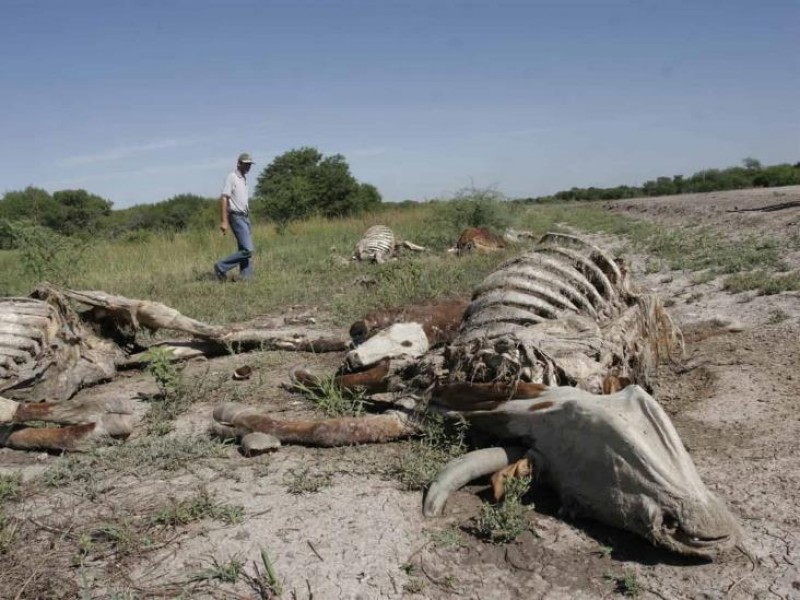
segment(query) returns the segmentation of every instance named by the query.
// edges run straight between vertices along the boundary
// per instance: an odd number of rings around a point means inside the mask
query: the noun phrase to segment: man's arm
[[[228,218],[228,204],[229,198],[227,195],[223,194],[220,201],[221,211],[220,229],[223,235],[225,235],[229,227]]]

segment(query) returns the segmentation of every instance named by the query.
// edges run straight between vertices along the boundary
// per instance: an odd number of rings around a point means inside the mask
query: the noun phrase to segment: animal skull
[[[509,400],[490,410],[458,412],[476,429],[493,435],[502,442],[515,440],[525,445],[538,478],[550,484],[558,493],[564,506],[570,513],[591,518],[635,533],[658,545],[683,554],[710,557],[739,543],[741,538],[739,526],[722,501],[706,488],[669,418],[657,402],[641,387],[633,385],[614,395],[598,396],[570,387],[548,388],[535,398]],[[463,457],[442,471],[431,486],[425,499],[424,510],[429,517],[440,514],[449,493],[470,479],[497,471],[515,460],[519,454],[494,451],[488,454],[484,451]]]

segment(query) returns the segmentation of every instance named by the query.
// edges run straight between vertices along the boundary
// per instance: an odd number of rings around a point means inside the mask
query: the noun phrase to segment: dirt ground
[[[0,472],[22,472],[31,487],[14,506],[13,516],[34,525],[21,552],[30,553],[30,571],[0,584],[1,597],[119,597],[259,598],[243,575],[235,584],[196,576],[232,559],[242,561],[245,574],[254,575],[266,549],[287,599],[493,598],[558,599],[607,598],[624,595],[661,599],[800,598],[800,368],[800,294],[792,292],[769,296],[723,291],[721,278],[700,283],[687,272],[645,273],[646,256],[629,256],[635,280],[659,292],[684,332],[687,352],[682,365],[661,367],[653,393],[672,417],[706,484],[727,502],[742,523],[750,556],[737,551],[715,562],[691,560],[655,548],[630,534],[588,521],[571,521],[559,515],[558,502],[544,490],[534,489],[529,497],[531,529],[509,545],[493,545],[470,534],[487,486],[474,485],[453,495],[442,518],[426,519],[421,514],[421,493],[404,491],[389,472],[409,442],[336,449],[285,447],[272,454],[247,459],[230,446],[223,456],[177,470],[105,476],[91,495],[76,484],[54,489],[36,484],[41,475],[65,458],[0,450]],[[607,210],[678,228],[690,224],[719,228],[732,237],[752,235],[797,236],[800,231],[800,187],[612,202]],[[197,403],[178,423],[174,437],[207,436],[212,406],[221,401],[238,400],[256,404],[281,416],[310,413],[308,402],[280,387],[291,365],[302,363],[319,372],[331,372],[340,362],[341,354],[313,355],[274,352],[222,358],[189,364],[186,375],[212,382],[207,402]],[[243,507],[242,521],[232,524],[208,519],[161,531],[140,551],[81,551],[79,531],[100,520],[131,519],[170,498],[186,498],[204,488],[220,502]],[[134,399],[155,391],[151,377],[138,373],[81,393],[122,395]],[[243,363],[254,367],[255,377],[242,383],[230,380],[229,373]],[[606,247],[622,247],[622,239],[595,235],[595,241]],[[298,484],[312,480],[320,485],[298,494]],[[35,557],[49,552],[56,564],[44,564]]]

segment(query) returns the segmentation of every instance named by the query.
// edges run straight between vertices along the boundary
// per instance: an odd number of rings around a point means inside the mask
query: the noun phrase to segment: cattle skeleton
[[[394,410],[377,416],[306,421],[276,421],[257,409],[226,404],[214,411],[216,431],[224,435],[245,435],[253,430],[273,434],[287,441],[327,446],[384,441],[414,433],[414,420],[407,401],[428,402],[427,409],[467,420],[474,429],[493,436],[501,446],[468,453],[443,469],[429,488],[423,505],[426,516],[440,515],[449,494],[477,477],[495,473],[495,484],[523,461],[555,488],[568,511],[632,531],[655,543],[685,554],[710,557],[741,542],[739,525],[723,503],[705,487],[668,416],[642,386],[655,362],[680,350],[681,338],[656,296],[632,290],[625,267],[598,248],[569,235],[547,234],[534,250],[507,262],[478,285],[455,338],[445,347],[428,349],[425,326],[399,323],[376,335],[351,352],[335,380],[344,388],[397,392],[401,397]],[[307,386],[316,379],[301,369],[292,376]]]
[[[354,350],[347,360],[359,370],[343,370],[337,378],[342,387],[400,391],[406,400],[429,400],[428,409],[465,418],[477,429],[494,435],[504,448],[486,449],[463,457],[442,471],[426,495],[425,514],[439,514],[450,492],[471,479],[508,466],[524,456],[542,478],[549,479],[570,509],[630,530],[682,553],[709,556],[739,540],[738,525],[722,503],[705,488],[667,416],[642,388],[633,385],[614,395],[599,397],[585,391],[613,391],[631,381],[645,383],[648,366],[680,343],[657,299],[631,291],[625,270],[601,251],[570,236],[548,234],[537,249],[508,262],[478,287],[455,339],[445,348],[428,349],[428,331],[447,331],[448,311],[424,324],[397,333],[393,342],[370,355],[368,346],[382,343],[383,331]],[[35,398],[61,377],[67,384],[64,401],[82,384],[111,376],[115,368],[137,360],[103,337],[94,335],[80,317],[70,311],[56,289],[43,288],[34,300],[4,299],[0,304],[0,346],[5,347],[0,392]],[[93,307],[90,321],[95,324],[102,315],[134,327],[173,328],[201,338],[206,347],[189,349],[208,353],[208,346],[236,343],[288,349],[343,349],[343,341],[327,336],[310,337],[284,328],[214,327],[193,320],[164,305],[92,292],[65,291],[64,295]],[[275,434],[282,441],[328,445],[386,441],[415,433],[408,403],[398,402],[395,410],[367,418],[287,422],[274,419],[255,409],[223,404],[214,411],[215,430],[226,435],[242,435],[255,431]],[[25,405],[5,397],[0,400],[0,423],[22,423],[29,419],[82,424],[60,429],[3,428],[0,443],[18,447],[72,448],[93,434],[126,436],[130,431],[127,408],[74,403]],[[312,376],[300,371],[297,378],[313,382]],[[508,443],[523,443],[524,451],[508,447]],[[421,355],[409,356],[409,346]]]
[[[394,233],[389,227],[382,225],[374,225],[367,229],[364,235],[356,245],[352,259],[360,261],[369,261],[381,264],[385,262],[386,260],[395,256],[400,248],[404,248],[414,251],[424,251],[425,248],[408,241],[401,241],[397,239]]]

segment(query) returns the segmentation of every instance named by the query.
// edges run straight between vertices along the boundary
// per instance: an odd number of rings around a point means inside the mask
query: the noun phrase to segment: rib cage
[[[394,253],[396,241],[394,234],[389,227],[381,225],[374,225],[367,230],[356,246],[354,257],[357,260],[371,260],[378,263],[382,263]]]
[[[36,362],[38,357],[48,349],[59,328],[57,311],[50,305],[45,302],[28,298],[5,298],[0,305],[0,389],[17,374],[31,368]]]
[[[59,297],[47,299],[9,297],[0,299],[0,395],[20,400],[35,401],[58,401],[68,399],[81,387],[112,376],[115,371],[115,359],[120,351],[112,344],[96,337],[81,324],[79,318]]]
[[[550,385],[574,385],[598,393],[606,376],[613,375],[646,385],[647,373],[659,356],[670,354],[680,343],[679,336],[656,296],[637,294],[631,290],[626,270],[599,248],[571,235],[548,232],[533,250],[504,263],[476,288],[458,334],[446,357],[449,380],[492,381],[500,380],[541,382]]]

